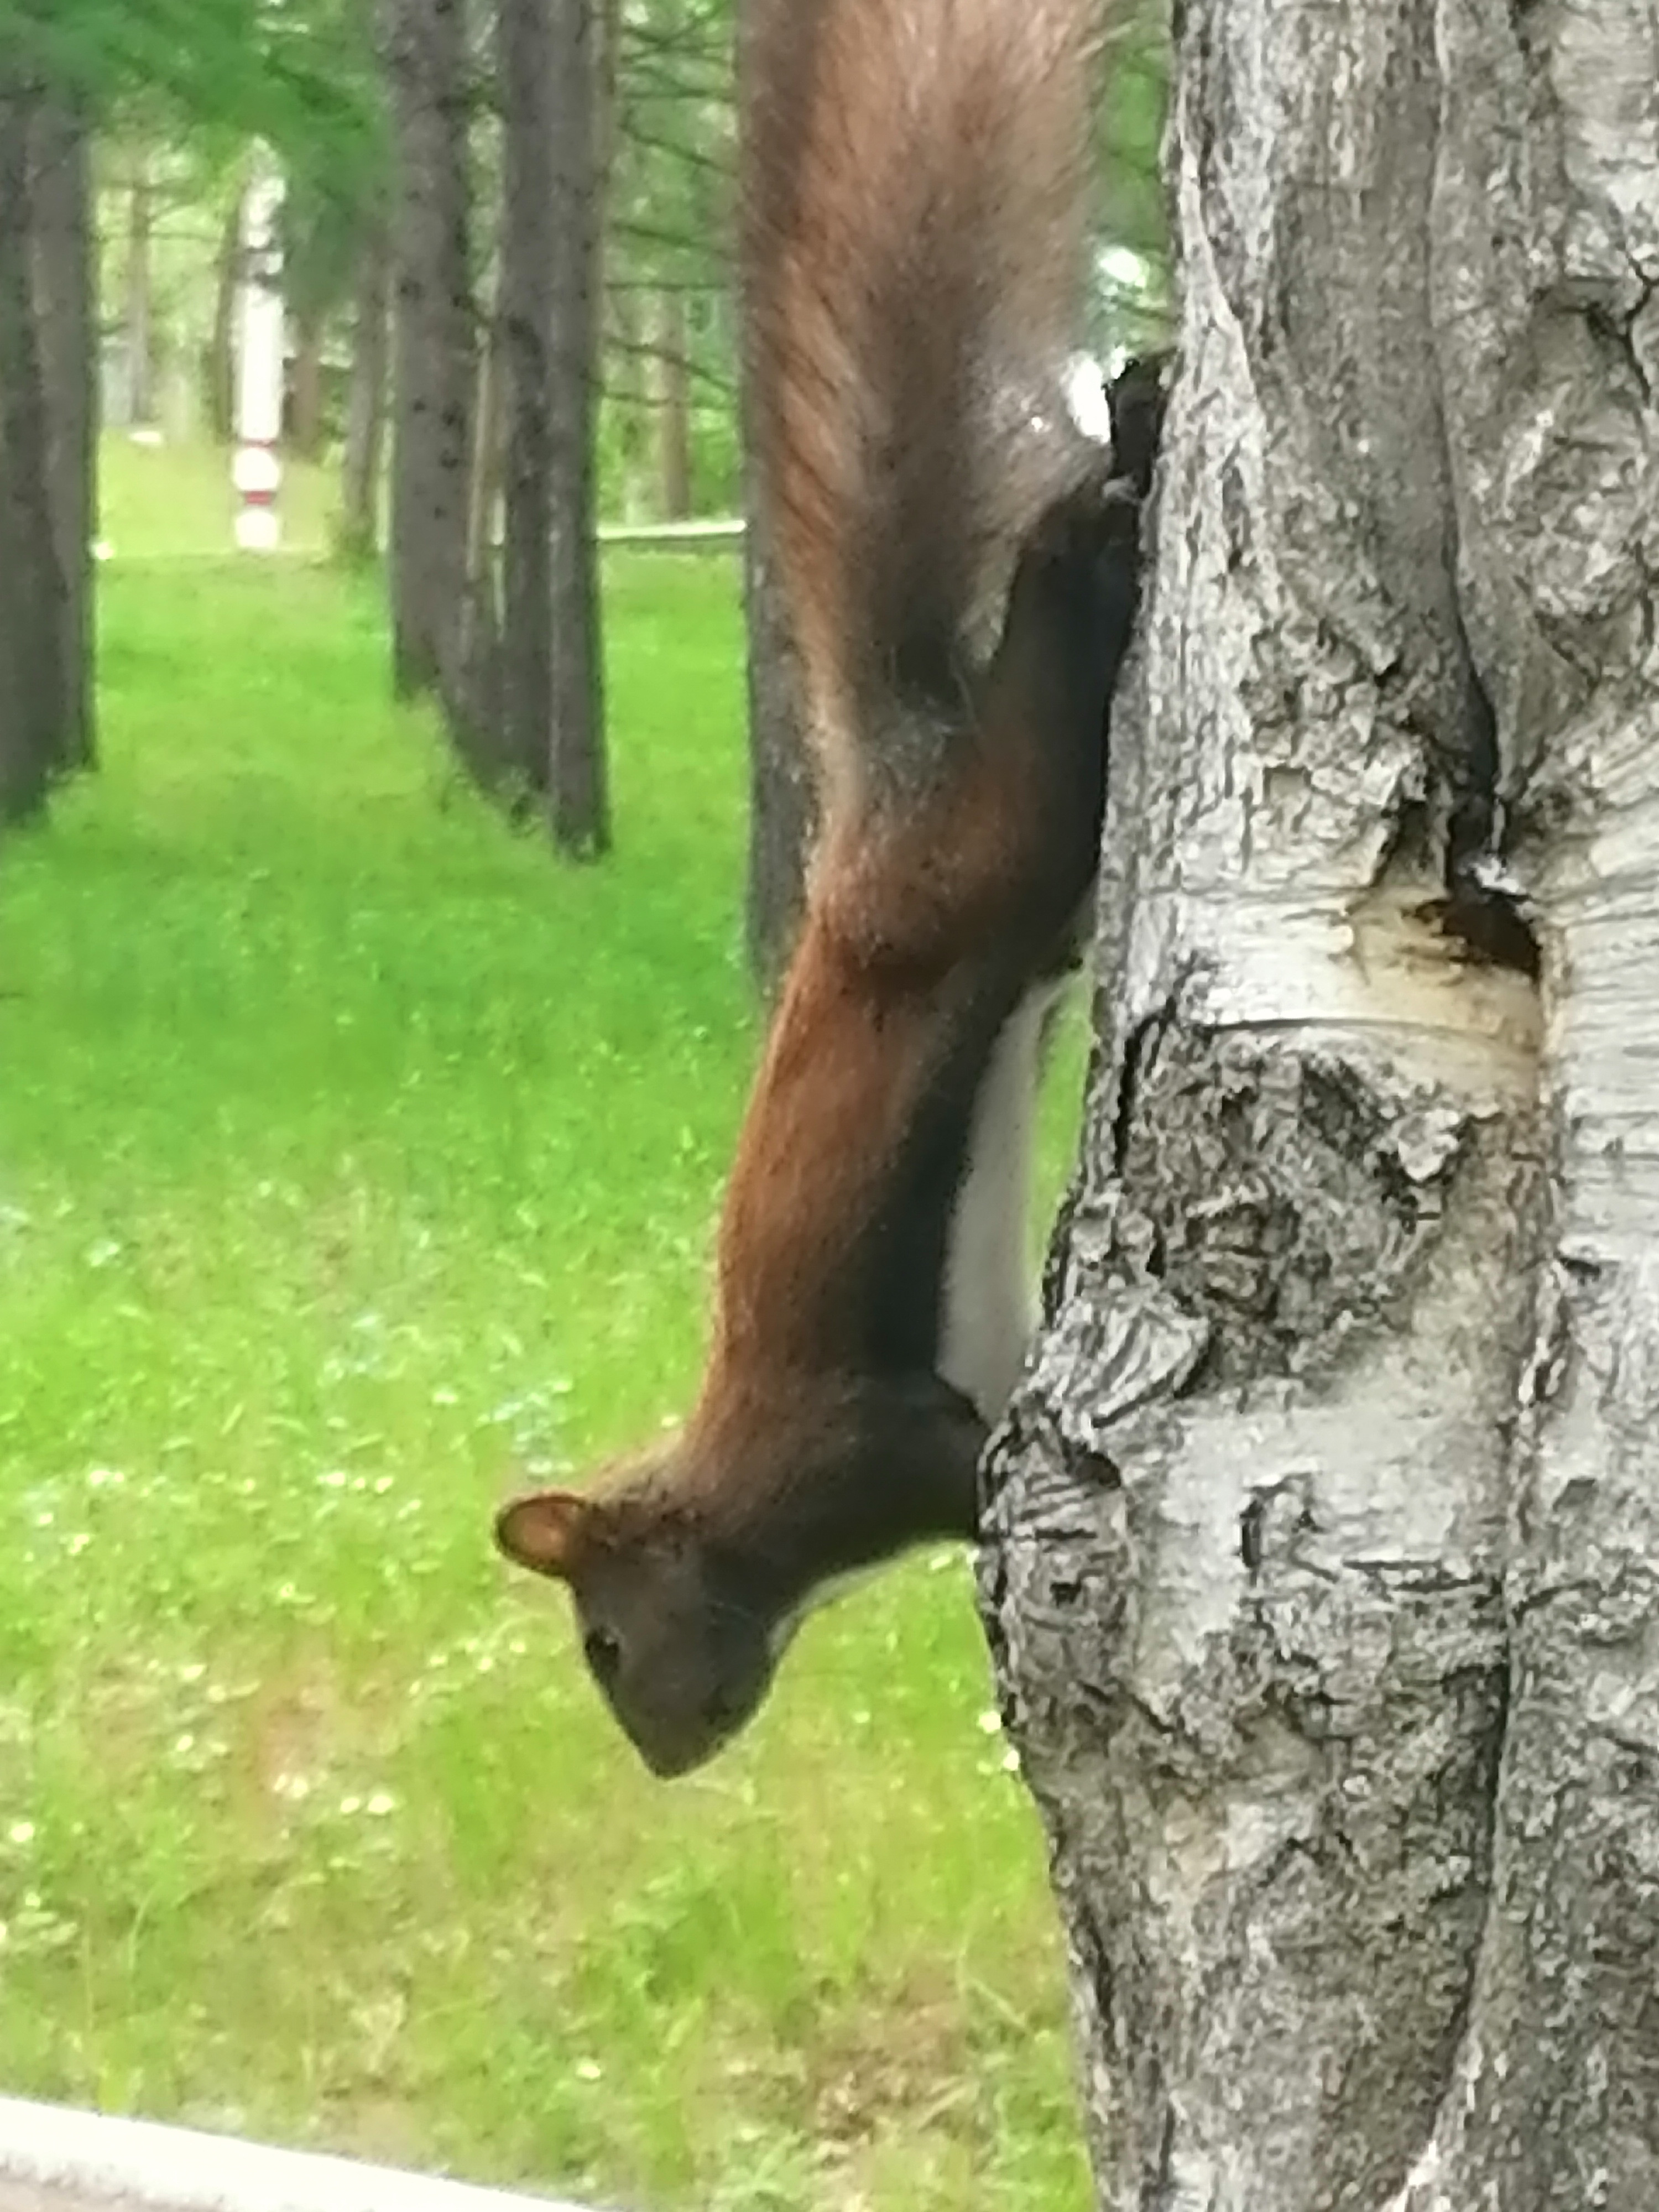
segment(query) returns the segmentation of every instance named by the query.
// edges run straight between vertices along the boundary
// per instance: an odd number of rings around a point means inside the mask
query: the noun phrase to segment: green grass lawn
[[[583,1465],[685,1407],[702,1340],[711,1226],[757,1035],[738,952],[743,836],[739,635],[730,562],[635,557],[606,575],[617,854],[605,868],[563,869],[456,787],[428,718],[390,706],[377,587],[308,563],[149,558],[215,542],[212,463],[125,449],[110,456],[102,589],[104,770],[0,864],[0,2087],[652,2207],[1065,2212],[1085,2203],[1058,1956],[1035,1820],[984,1715],[989,1683],[963,1559],[919,1558],[810,1625],[754,1729],[702,1775],[666,1788],[645,1777],[582,1677],[562,1599],[503,1567],[488,1541],[492,1508],[525,1471]],[[1078,1062],[1074,1039],[1048,1126],[1048,1184],[1057,1182]]]

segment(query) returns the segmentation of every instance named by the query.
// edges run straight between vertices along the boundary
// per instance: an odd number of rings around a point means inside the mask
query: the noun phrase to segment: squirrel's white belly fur
[[[1029,1255],[1031,1186],[1045,1027],[1075,976],[1047,979],[1027,994],[1005,1025],[975,1103],[967,1166],[957,1195],[949,1235],[939,1372],[969,1399],[988,1425],[997,1421],[1022,1371],[1039,1319],[1036,1285]],[[879,1571],[872,1567],[823,1580],[774,1631],[773,1649],[781,1655],[806,1616],[840,1599]]]
[[[988,1424],[998,1419],[1021,1372],[1036,1324],[1037,1305],[1030,1253],[1031,1182],[1045,1024],[1070,979],[1061,976],[1028,991],[1001,1033],[975,1105],[967,1167],[957,1195],[949,1235],[939,1370],[947,1382],[968,1396]]]

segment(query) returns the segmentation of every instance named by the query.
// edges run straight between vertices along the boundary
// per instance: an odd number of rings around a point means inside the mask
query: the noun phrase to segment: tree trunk
[[[592,36],[595,42],[596,103],[593,125],[595,172],[598,180],[598,204],[601,215],[607,204],[621,137],[622,0],[597,0]]]
[[[241,194],[238,193],[224,221],[215,257],[215,307],[206,365],[207,412],[212,436],[218,442],[228,445],[234,433],[234,331],[240,260]]]
[[[595,348],[596,398],[610,399],[622,461],[621,509],[623,520],[633,522],[650,512],[649,403],[644,368],[646,353],[640,321],[640,290],[632,280],[617,281],[607,265],[600,286],[600,326]],[[599,236],[605,238],[620,133],[621,0],[602,0],[596,33],[599,41],[596,132],[599,185]]]
[[[501,755],[530,789],[546,789],[555,749],[552,568],[555,496],[550,411],[554,333],[553,15],[556,0],[501,0],[499,14],[504,137],[503,217],[500,331],[505,414],[502,555]]]
[[[141,149],[134,155],[129,191],[128,224],[125,277],[125,324],[128,381],[128,418],[131,427],[151,424],[155,416],[155,371],[152,304],[151,245],[153,222],[153,193],[147,149]]]
[[[1185,287],[1182,380],[1171,410],[1143,655],[1115,713],[1100,928],[1101,1048],[1044,1338],[988,1460],[981,1594],[1010,1726],[1048,1831],[1070,1956],[1101,2203],[1118,2212],[1646,2212],[1659,2201],[1659,30],[1632,0],[1519,9],[1498,0],[1346,0],[1312,11],[1261,0],[1187,0],[1170,147]],[[1502,882],[1523,882],[1541,958]]]
[[[393,385],[394,409],[390,560],[393,626],[393,681],[398,696],[439,688],[454,647],[465,580],[465,544],[475,353],[468,254],[470,199],[466,27],[465,0],[391,0],[387,46],[395,155]]]
[[[382,222],[374,219],[368,228],[360,257],[355,289],[353,333],[342,480],[341,550],[349,560],[372,559],[379,542],[379,503],[386,416],[388,276],[386,237]]]
[[[289,432],[295,453],[303,459],[316,460],[323,443],[323,331],[319,319],[301,320],[295,331],[294,359],[291,367],[291,413]]]
[[[67,101],[43,99],[33,118],[31,204],[33,237],[35,319],[47,434],[47,485],[62,608],[59,642],[62,719],[57,742],[57,765],[69,770],[89,768],[95,759],[94,577],[91,548],[95,517],[97,404],[97,331],[89,134],[83,118]]]
[[[644,368],[647,355],[641,328],[639,305],[641,295],[636,286],[623,283],[610,289],[609,339],[604,380],[621,460],[623,520],[632,523],[653,511],[649,427],[651,413]]]
[[[690,404],[684,292],[678,286],[669,285],[658,296],[658,450],[660,513],[665,520],[684,520],[691,511]]]
[[[785,601],[775,574],[770,514],[765,510],[757,471],[745,467],[744,568],[750,799],[745,915],[746,944],[751,975],[768,995],[782,975],[790,956],[804,905],[805,860],[814,827],[814,794],[798,669]],[[754,110],[750,83],[751,0],[740,0],[738,18],[738,116],[741,129]],[[746,365],[741,369],[740,410],[746,421],[750,402]],[[745,365],[750,349],[746,343],[739,347],[740,362]],[[753,449],[745,428],[743,442],[745,455]]]
[[[805,859],[814,821],[813,787],[805,741],[799,678],[784,599],[774,568],[769,528],[751,472],[744,557],[750,777],[750,809],[745,918],[747,950],[751,975],[769,995],[781,977],[790,957],[804,904]]]
[[[544,741],[521,762],[513,750],[507,721],[501,570],[495,539],[502,495],[507,439],[503,337],[499,304],[488,320],[480,358],[466,532],[466,576],[455,683],[445,697],[452,740],[477,785],[494,797],[507,797],[515,813],[522,810],[525,788],[539,789],[545,781],[547,755]]]
[[[31,148],[40,96],[33,87],[6,71],[6,55],[0,50],[0,823],[21,821],[41,809],[61,757],[66,720],[64,686],[64,591],[57,552],[50,492],[50,434],[38,339],[34,286]]]
[[[551,339],[546,402],[550,513],[551,754],[548,790],[549,823],[557,848],[577,858],[601,855],[611,844],[595,510],[594,439],[601,273],[599,250],[602,180],[598,109],[603,23],[602,0],[549,0],[549,115],[551,145]]]

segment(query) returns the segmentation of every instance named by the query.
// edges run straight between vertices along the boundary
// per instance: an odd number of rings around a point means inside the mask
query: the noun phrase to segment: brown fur
[[[1012,552],[1049,501],[1089,466],[1054,393],[1056,360],[1071,341],[1082,271],[1095,8],[1086,0],[758,0],[744,169],[744,237],[751,416],[761,495],[770,501],[829,808],[844,811],[884,763],[870,734],[890,722],[896,672],[934,704],[969,634],[1006,586]],[[1041,404],[1049,428],[1034,432],[1030,413]]]
[[[592,1673],[647,1763],[669,1775],[708,1758],[759,1705],[793,1620],[820,1585],[930,1535],[971,1534],[983,1418],[938,1374],[951,1215],[967,1166],[975,1106],[1000,1036],[1033,984],[1066,963],[1098,848],[1107,697],[1134,614],[1141,465],[1133,487],[1107,487],[1101,457],[1073,428],[1061,398],[1082,235],[1092,10],[1088,0],[760,0],[744,165],[744,246],[756,464],[778,520],[780,556],[818,762],[822,826],[802,928],[746,1112],[720,1226],[714,1340],[699,1400],[680,1438],[612,1469],[589,1493],[542,1492],[505,1508],[497,1531],[508,1555],[571,1586]]]

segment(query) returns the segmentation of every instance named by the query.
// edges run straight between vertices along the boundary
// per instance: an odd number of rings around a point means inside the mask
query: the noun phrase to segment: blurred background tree
[[[744,510],[732,228],[738,121],[738,0],[0,0],[0,535],[18,582],[0,614],[0,807],[14,817],[39,810],[57,776],[93,763],[91,576],[95,425],[167,441],[230,442],[240,208],[258,143],[283,168],[287,450],[338,470],[337,549],[357,562],[386,555],[394,688],[434,694],[466,772],[574,857],[602,855],[610,841],[595,526],[685,525]],[[1112,29],[1102,76],[1097,243],[1088,337],[1107,362],[1164,327],[1170,284],[1158,156],[1168,68],[1164,7],[1141,0]],[[769,594],[762,516],[746,544],[752,779],[749,952],[763,980],[775,971],[793,927],[807,811],[785,629]]]

